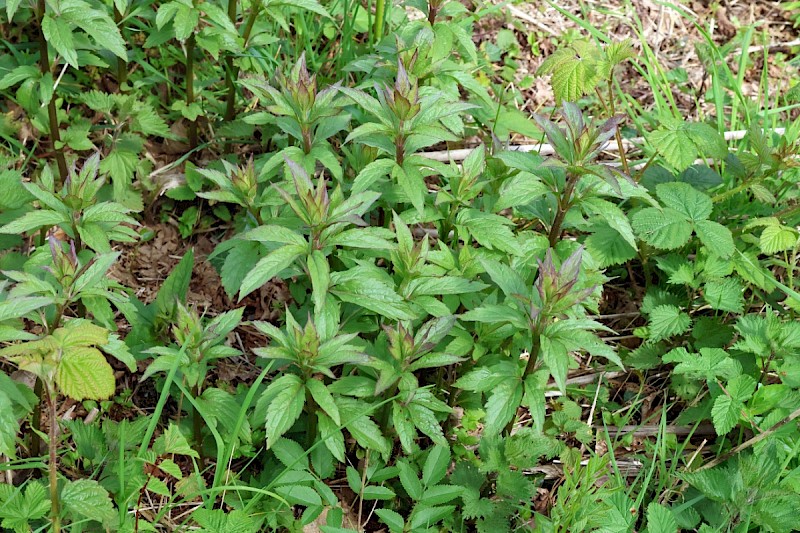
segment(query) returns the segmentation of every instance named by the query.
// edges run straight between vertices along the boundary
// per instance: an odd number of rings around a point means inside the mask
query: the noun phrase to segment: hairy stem
[[[233,55],[227,54],[225,61],[225,70],[227,94],[226,95],[226,109],[224,117],[224,121],[232,121],[235,116],[235,96],[236,90],[234,80],[234,72]],[[235,24],[237,12],[237,0],[228,0],[227,10],[229,18],[232,24]],[[235,75],[238,77],[238,70]]]
[[[541,329],[538,325],[533,328],[532,343],[531,348],[526,366],[522,378],[522,382],[524,383],[527,377],[534,372],[540,354],[541,348]],[[510,435],[513,428],[517,420],[517,416],[515,414],[504,429],[504,435]]]
[[[376,44],[380,41],[383,35],[384,28],[385,8],[385,0],[376,0],[376,6],[373,37]]]
[[[50,390],[49,395],[49,456],[48,470],[49,468],[49,484],[51,505],[52,533],[60,533],[60,499],[58,491],[57,466],[57,394]]]
[[[186,46],[186,106],[188,107],[195,101],[194,88],[194,63],[195,37],[194,33],[187,39]],[[189,123],[188,140],[191,150],[197,146],[197,124],[194,120]]]
[[[227,60],[226,79],[228,86],[228,93],[226,99],[225,121],[232,121],[235,117],[235,81],[239,76],[239,68],[234,66],[232,57],[228,56]],[[248,48],[247,47],[257,16],[260,12],[262,7],[262,0],[257,0],[251,5],[251,10],[244,29],[243,36],[244,48]],[[232,22],[235,16],[235,0],[229,0],[228,9],[229,16],[233,13]],[[231,9],[231,3],[234,5]]]
[[[402,167],[404,161],[405,147],[405,136],[400,132],[395,138],[395,158],[398,165]],[[399,130],[403,130],[403,120],[400,120]]]
[[[60,177],[63,182],[68,178],[68,171],[64,154],[63,147],[59,146],[61,141],[54,93],[47,104],[48,110],[49,131],[51,144],[53,148]],[[46,5],[44,0],[37,0],[37,14],[39,29],[38,33],[40,57],[40,69],[43,74],[51,72],[50,60],[48,50],[48,45],[42,29],[42,23],[45,13]]]
[[[120,88],[119,90],[121,91],[122,86],[127,80],[127,76],[128,72],[127,67],[127,61],[123,59],[118,57],[116,67],[117,72],[116,76],[117,78],[117,82]],[[115,5],[114,10],[114,18],[115,24],[119,27],[120,24],[123,18],[123,13],[120,12]]]
[[[41,404],[43,393],[43,383],[42,379],[37,377],[34,387],[34,392],[39,401],[35,405],[32,415],[31,426],[32,428],[30,442],[30,454],[33,456],[38,456],[41,448],[41,438],[39,434],[41,430]]]
[[[615,126],[615,137],[618,147],[622,168],[624,173],[629,176],[630,175],[630,171],[624,148],[619,125]],[[608,91],[609,109],[612,118],[616,113],[615,104],[613,94],[613,83],[611,78],[608,79]]]
[[[318,407],[309,390],[307,388],[306,393],[306,403],[307,421],[306,432],[307,430],[306,439],[306,445],[310,448],[315,442],[317,434],[317,411]]]
[[[202,433],[203,419],[199,411],[195,408],[193,411],[192,421],[193,425],[193,437],[195,444],[195,449],[199,456],[200,463],[202,464],[204,455],[203,452],[203,444]],[[200,398],[200,387],[198,385],[192,388],[192,393],[195,399]]]
[[[557,211],[549,233],[549,246],[554,249],[561,236],[561,229],[565,216],[571,205],[573,191],[578,181],[579,176],[568,173],[563,194],[558,199]]]

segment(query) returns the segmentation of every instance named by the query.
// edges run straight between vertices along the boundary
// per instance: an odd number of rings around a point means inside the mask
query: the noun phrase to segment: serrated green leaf
[[[64,395],[79,401],[86,399],[102,400],[110,397],[114,394],[115,386],[115,381],[112,369],[100,351],[94,348],[84,346],[71,348],[64,354],[57,367],[56,376],[56,382]]]
[[[364,500],[389,500],[395,498],[396,494],[388,487],[372,485],[368,485],[363,488],[361,495]]]
[[[398,513],[389,509],[376,509],[375,513],[383,523],[387,525],[392,533],[402,533],[405,523],[403,517]]]
[[[512,207],[525,205],[547,194],[548,189],[538,178],[531,174],[523,172],[505,181],[501,187],[500,195],[494,207],[496,212]]]
[[[266,420],[267,448],[271,447],[274,442],[291,428],[302,412],[305,401],[305,388],[299,377],[291,374],[287,374],[272,382],[265,392],[266,395],[272,392],[274,396],[267,409]]]
[[[426,487],[430,487],[440,482],[445,476],[450,465],[450,458],[451,458],[449,446],[438,445],[431,448],[424,464],[422,474],[422,482]]]
[[[0,390],[0,454],[13,458],[16,456],[16,437],[19,431],[19,424],[16,418],[11,400],[7,394],[2,390]]]
[[[499,434],[516,413],[522,399],[523,388],[520,382],[513,380],[508,380],[495,387],[486,404],[485,427],[488,434]]]
[[[274,488],[273,490],[291,504],[296,505],[300,505],[308,507],[318,506],[322,506],[322,501],[319,495],[313,488],[302,485],[285,485]]]
[[[735,247],[732,234],[730,230],[724,226],[716,222],[708,220],[702,220],[695,223],[695,231],[698,237],[705,247],[711,252],[722,258],[726,259],[732,256],[735,250]]]
[[[116,513],[108,493],[97,481],[88,479],[79,479],[65,484],[61,490],[60,497],[61,503],[65,509],[72,515],[107,524],[116,518]]]
[[[299,444],[293,440],[286,438],[278,438],[271,447],[271,450],[277,459],[288,469],[296,471],[306,471],[309,467],[308,454],[306,454],[304,448]]]
[[[482,212],[475,209],[465,209],[458,213],[456,223],[464,227],[480,245],[484,246],[491,250],[500,250],[515,255],[521,255],[521,250],[509,226],[514,224],[505,217]]]
[[[337,426],[341,424],[340,416],[338,408],[330,392],[327,388],[321,381],[312,378],[306,382],[306,386],[315,402],[332,420]]]
[[[153,451],[160,455],[184,455],[190,457],[198,458],[199,456],[195,450],[190,446],[186,437],[181,432],[180,428],[175,423],[170,423],[166,430],[153,442]]]
[[[743,405],[739,402],[734,400],[725,394],[722,394],[715,399],[712,409],[712,419],[715,431],[721,436],[727,434],[738,422]]]
[[[625,240],[628,245],[635,250],[638,250],[632,228],[625,213],[616,205],[606,200],[598,198],[590,198],[580,203],[582,209],[590,213],[600,217]]]
[[[23,0],[6,0],[6,11],[9,23],[11,22],[18,8],[22,1]]]
[[[77,52],[73,40],[72,31],[67,21],[60,17],[55,18],[46,12],[42,20],[42,31],[47,41],[66,62],[71,66],[75,68],[79,67]]]
[[[325,413],[318,412],[318,427],[320,436],[324,441],[325,445],[334,457],[341,462],[345,462],[345,444],[344,437],[337,424],[332,421]]]
[[[379,159],[370,163],[363,168],[356,177],[353,183],[351,191],[353,194],[368,190],[379,179],[390,175],[396,163],[391,159]]]
[[[690,240],[692,233],[692,227],[681,213],[668,208],[662,210],[655,208],[645,208],[635,214],[632,219],[632,226],[637,235],[643,240],[656,248],[668,250],[679,248],[684,245]]]
[[[797,243],[799,233],[791,228],[778,224],[770,224],[764,228],[759,239],[759,246],[763,254],[771,255],[794,248]]]
[[[704,287],[704,299],[708,302],[712,309],[737,313],[741,313],[744,308],[744,288],[739,280],[735,278],[724,278],[717,280],[712,280],[706,283]]]
[[[558,105],[563,101],[575,102],[594,88],[599,79],[598,63],[598,50],[586,41],[576,41],[572,46],[561,48],[548,57],[539,69],[538,74],[543,75],[551,74],[551,82]]]
[[[33,230],[65,223],[68,223],[64,216],[54,211],[46,210],[37,210],[27,212],[21,217],[1,227],[0,228],[0,233],[9,234],[21,234],[29,232]]]
[[[656,191],[659,198],[665,206],[682,214],[685,218],[694,222],[708,219],[712,211],[712,202],[710,198],[687,183],[676,182],[660,184],[656,186]]]
[[[592,234],[586,238],[585,244],[587,249],[594,259],[598,261],[601,269],[606,267],[624,263],[636,257],[636,252],[617,231],[608,226],[600,226],[595,228]]]
[[[649,323],[650,330],[649,339],[655,341],[666,339],[670,337],[684,333],[688,330],[691,324],[691,318],[677,307],[670,305],[661,305],[656,307],[651,311]]]
[[[330,267],[326,258],[322,252],[318,250],[314,250],[308,258],[307,265],[312,284],[312,299],[314,303],[315,309],[322,309],[330,286]]]
[[[647,518],[647,533],[678,533],[678,526],[674,516],[670,510],[656,502],[652,502],[648,505],[646,514]]]
[[[287,268],[300,256],[306,252],[305,247],[300,245],[285,245],[268,254],[259,261],[248,273],[243,280],[241,286],[239,293],[239,300],[243,299],[244,297],[263,285]]]
[[[408,304],[395,292],[394,288],[378,280],[364,277],[348,280],[332,287],[331,291],[342,300],[356,304],[381,315],[394,320],[409,320],[414,318],[413,312]]]

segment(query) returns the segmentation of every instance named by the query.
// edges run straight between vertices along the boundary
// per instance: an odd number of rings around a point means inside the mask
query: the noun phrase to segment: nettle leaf
[[[712,309],[737,313],[741,313],[744,309],[744,288],[740,281],[736,278],[724,278],[717,280],[713,280],[706,283],[704,287],[704,299],[708,302]]]
[[[24,214],[23,216],[1,227],[0,228],[0,233],[7,234],[20,234],[28,232],[32,230],[67,223],[68,221],[65,216],[55,211],[45,210],[35,210]]]
[[[61,503],[68,512],[72,515],[107,524],[116,518],[116,513],[108,493],[97,481],[88,479],[80,479],[66,483],[61,490],[60,497]]]
[[[311,378],[306,383],[306,387],[314,400],[318,405],[333,421],[337,425],[341,425],[340,414],[332,395],[326,386],[319,380]]]
[[[9,457],[15,457],[16,453],[16,436],[19,430],[19,424],[16,417],[11,400],[7,394],[2,390],[0,390],[0,453]]]
[[[330,268],[327,260],[323,253],[318,250],[314,250],[307,260],[307,265],[312,284],[312,298],[314,303],[315,309],[323,309],[325,300],[330,284]]]
[[[368,190],[378,179],[389,176],[396,164],[393,159],[379,159],[370,163],[363,168],[356,177],[352,185],[351,193],[354,194]]]
[[[632,219],[632,226],[639,237],[647,243],[657,248],[667,250],[679,248],[689,242],[692,234],[692,227],[680,212],[670,209],[660,209],[650,207],[637,212]]]
[[[393,287],[377,279],[368,277],[358,277],[349,279],[333,286],[331,292],[344,301],[358,305],[385,317],[395,320],[412,320],[415,316],[409,305],[395,291]]]
[[[498,212],[511,207],[526,205],[539,198],[547,194],[548,190],[547,186],[539,180],[539,178],[527,172],[522,172],[505,181],[501,187],[500,191],[500,195],[494,207],[494,211]]]
[[[18,8],[22,1],[23,0],[6,0],[6,10],[9,23],[11,22]]]
[[[635,239],[634,233],[626,215],[618,206],[606,200],[594,197],[585,200],[580,203],[581,208],[588,213],[599,216],[601,218],[622,237],[627,244],[635,250],[638,250]]]
[[[707,220],[701,220],[696,223],[694,228],[697,236],[709,252],[713,253],[722,258],[726,259],[732,256],[736,249],[734,243],[731,231],[723,225],[713,221]]]
[[[664,205],[684,215],[686,219],[695,222],[708,219],[711,214],[713,208],[711,199],[688,183],[672,182],[657,185],[656,190],[657,195]]]
[[[322,412],[318,412],[318,427],[320,436],[324,441],[325,446],[338,461],[345,462],[345,443],[343,434],[339,428],[339,424],[335,423],[332,419]]]
[[[649,504],[646,511],[647,521],[646,533],[676,533],[679,531],[677,522],[671,510],[655,501]]]
[[[662,340],[677,335],[685,333],[689,328],[691,324],[691,319],[687,313],[681,311],[678,307],[670,305],[661,305],[656,307],[650,312],[649,329],[649,341],[655,341]]]
[[[520,246],[510,228],[514,223],[510,220],[501,216],[483,212],[475,209],[464,209],[459,212],[455,222],[466,229],[479,244],[491,250],[497,249],[515,255],[521,255]]]
[[[723,137],[712,127],[703,123],[690,123],[670,117],[663,117],[662,122],[662,127],[650,133],[647,137],[648,142],[660,153],[669,164],[681,171],[693,164],[700,154],[720,159],[724,159],[727,154],[727,145]]]
[[[429,453],[423,466],[422,481],[426,487],[430,487],[440,482],[445,476],[450,465],[450,450],[448,446],[436,445],[430,449]]]
[[[585,244],[588,251],[599,263],[599,268],[604,268],[615,265],[624,263],[636,257],[636,250],[628,244],[626,240],[615,230],[608,226],[603,225],[594,229],[591,235],[586,238]]]

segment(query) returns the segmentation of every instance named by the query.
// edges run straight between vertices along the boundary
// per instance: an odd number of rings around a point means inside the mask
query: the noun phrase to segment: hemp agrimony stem
[[[195,101],[194,89],[194,55],[196,42],[194,33],[186,40],[186,99],[185,99],[187,108]],[[197,147],[197,125],[196,120],[192,120],[189,125],[188,140],[191,150]]]
[[[573,191],[579,179],[579,176],[568,173],[567,176],[564,190],[562,195],[558,197],[558,202],[557,211],[549,233],[549,246],[554,249],[561,236],[561,229],[565,216],[571,205]]]
[[[234,80],[234,72],[233,55],[227,54],[225,61],[225,75],[227,92],[226,97],[226,109],[224,117],[225,121],[232,121],[235,116],[235,98],[236,92]],[[227,11],[228,16],[232,24],[235,24],[237,11],[237,0],[228,0]],[[238,79],[238,69],[236,69],[235,75]]]
[[[50,138],[59,172],[62,182],[68,178],[68,171],[62,145],[60,147],[61,141],[55,99],[55,94],[52,94],[47,106],[48,110],[49,132]],[[38,35],[40,55],[40,69],[43,75],[51,72],[51,68],[48,50],[48,44],[42,28],[46,7],[45,0],[37,0],[37,5],[36,14],[39,27]]]
[[[60,497],[58,491],[57,468],[57,415],[57,394],[51,389],[48,394],[49,398],[49,441],[48,445],[49,451],[49,460],[48,464],[49,476],[49,484],[51,505],[52,533],[60,533]]]

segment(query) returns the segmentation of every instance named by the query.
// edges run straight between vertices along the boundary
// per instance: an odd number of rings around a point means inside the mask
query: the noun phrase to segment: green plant
[[[487,357],[487,363],[463,375],[455,384],[459,388],[479,392],[491,392],[486,404],[486,430],[493,433],[504,429],[507,435],[513,427],[518,406],[522,404],[530,409],[535,425],[540,430],[544,423],[544,392],[548,377],[552,375],[560,390],[564,391],[570,363],[569,352],[582,351],[605,358],[621,367],[622,363],[612,349],[596,336],[594,331],[604,329],[602,325],[581,315],[580,307],[596,289],[592,283],[579,283],[582,249],[578,248],[563,261],[559,270],[555,268],[552,249],[548,249],[544,262],[540,262],[536,282],[529,289],[522,277],[507,266],[487,260],[483,262],[484,268],[505,297],[502,303],[487,303],[465,313],[461,319],[490,327],[505,326],[498,340],[505,340],[510,353],[503,358]],[[517,347],[523,352],[523,358],[512,352]]]
[[[84,164],[80,171],[71,171],[68,179],[59,188],[49,167],[44,168],[39,178],[39,183],[21,183],[32,198],[39,202],[39,209],[30,209],[17,219],[0,227],[0,233],[19,234],[37,230],[41,231],[40,242],[43,243],[44,231],[56,226],[74,241],[76,250],[81,252],[85,246],[100,253],[111,252],[111,241],[124,242],[134,242],[139,236],[132,227],[139,224],[130,216],[131,210],[116,202],[110,201],[98,201],[98,196],[105,182],[104,178],[98,175],[100,160],[98,156],[92,156]]]
[[[59,393],[79,401],[85,399],[104,399],[113,395],[115,382],[112,369],[100,349],[125,363],[131,371],[135,368],[135,362],[123,343],[104,328],[82,319],[71,319],[42,338],[24,341],[18,344],[1,349],[0,354],[23,370],[33,373],[44,385],[48,400],[49,434],[49,455],[48,466],[52,531],[60,532],[63,506],[69,511],[71,502],[77,498],[100,500],[103,504],[91,513],[90,518],[101,518],[107,521],[111,507],[104,490],[91,480],[74,481],[59,489],[57,463],[58,434],[57,409]]]
[[[32,76],[34,80],[39,79],[41,106],[47,106],[48,130],[61,181],[67,180],[68,170],[59,128],[59,121],[56,97],[56,77],[54,73],[57,64],[50,61],[49,47],[53,48],[65,65],[63,71],[68,67],[76,69],[97,57],[96,52],[103,49],[108,50],[121,59],[126,59],[125,43],[114,21],[109,17],[104,8],[81,0],[66,2],[48,2],[44,0],[37,0],[35,6],[13,1],[6,2],[6,10],[9,21],[13,20],[19,7],[31,7],[35,22],[39,30],[39,75],[34,75],[29,65],[21,65],[12,71],[10,79],[3,80],[2,88],[9,87]],[[88,41],[95,45],[89,47],[90,52],[79,58],[77,42]]]
[[[261,170],[262,176],[283,163],[286,158],[291,158],[311,172],[318,160],[338,179],[342,179],[342,169],[330,146],[328,139],[347,128],[351,117],[341,111],[344,103],[338,95],[337,84],[318,92],[316,76],[310,76],[306,66],[305,55],[302,55],[288,77],[278,75],[275,86],[249,79],[244,85],[266,103],[266,111],[255,113],[244,118],[246,122],[257,125],[274,124],[289,137],[293,139],[296,145],[287,147],[274,154]]]
[[[531,12],[513,4],[417,0],[397,9],[385,2],[257,0],[49,0],[39,4],[4,0],[0,70],[0,529],[271,531],[580,531],[789,531],[800,491],[797,271],[800,254],[797,151],[800,126],[792,46],[772,33],[780,24],[748,28],[734,5],[708,7],[716,22],[672,2],[656,12],[625,2],[567,7],[551,2]],[[571,29],[556,36],[549,29],[562,23]]]
[[[195,310],[188,309],[178,302],[176,308],[175,320],[172,333],[179,348],[156,346],[147,351],[156,356],[142,375],[143,381],[157,372],[167,371],[176,365],[185,384],[189,387],[195,399],[202,399],[216,407],[215,412],[220,413],[225,402],[224,395],[219,389],[207,389],[206,384],[209,367],[215,360],[240,355],[240,351],[224,344],[231,332],[238,326],[242,316],[243,308],[236,309],[219,315],[205,324]],[[203,418],[196,409],[193,415],[193,431],[196,449],[202,454],[203,438],[202,434]],[[230,423],[229,419],[220,416],[222,425]],[[205,423],[212,422],[206,418]]]
[[[377,89],[377,99],[360,90],[344,87],[338,89],[379,121],[363,123],[351,131],[344,142],[355,141],[377,149],[379,153],[389,155],[387,159],[378,159],[364,168],[355,179],[353,187],[354,192],[360,192],[371,188],[376,181],[386,176],[391,176],[394,183],[395,195],[402,194],[419,213],[423,211],[428,190],[423,178],[435,171],[436,165],[428,159],[414,154],[419,150],[437,143],[455,139],[453,132],[443,121],[444,117],[460,113],[474,106],[456,101],[444,92],[429,87],[421,89],[415,79],[409,77],[406,65],[398,59],[396,79],[393,87],[386,86]],[[413,65],[416,60],[416,53],[408,59],[409,65]],[[456,129],[457,125],[451,123],[451,128]]]
[[[338,334],[338,323],[332,322],[321,329],[309,318],[303,328],[287,313],[287,329],[286,333],[265,322],[257,322],[255,326],[278,345],[256,349],[257,354],[262,357],[288,361],[297,373],[288,373],[271,383],[258,401],[266,407],[267,448],[290,429],[304,411],[306,415],[307,425],[306,436],[308,446],[313,445],[318,439],[324,441],[326,449],[339,461],[344,461],[344,438],[339,428],[342,424],[340,408],[333,395],[322,379],[314,376],[320,375],[335,379],[332,368],[349,363],[366,362],[366,357],[356,344],[349,344],[356,336],[352,334],[346,335]],[[367,424],[364,431],[374,435],[376,429]],[[374,442],[382,442],[381,437]],[[384,446],[383,451],[389,452]]]

